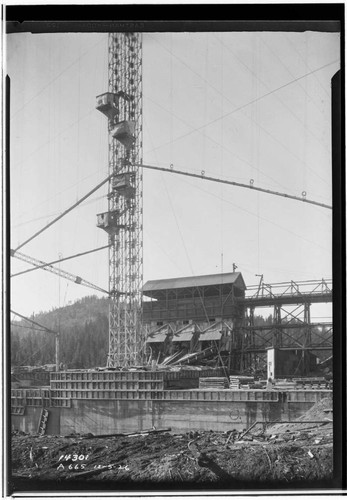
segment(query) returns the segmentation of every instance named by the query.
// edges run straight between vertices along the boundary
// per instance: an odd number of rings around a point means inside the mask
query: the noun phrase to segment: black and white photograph
[[[105,20],[74,21],[18,22],[8,14],[4,62],[5,152],[5,200],[7,209],[8,295],[6,348],[8,405],[7,432],[7,494],[79,491],[100,492],[200,491],[210,492],[332,490],[342,488],[339,435],[345,383],[340,361],[345,358],[341,324],[343,312],[339,272],[345,282],[340,231],[343,155],[343,4],[331,4],[336,17],[287,18],[267,21],[251,14],[219,21],[210,5],[210,22],[155,22],[117,17],[115,8]]]

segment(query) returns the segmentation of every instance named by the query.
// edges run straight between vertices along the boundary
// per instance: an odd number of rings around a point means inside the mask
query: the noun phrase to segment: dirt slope
[[[257,428],[244,435],[235,431],[229,433],[199,432],[176,435],[169,432],[149,433],[144,435],[103,437],[79,436],[69,437],[47,436],[41,437],[18,434],[12,435],[12,485],[15,491],[28,488],[34,484],[38,490],[42,481],[54,481],[55,485],[63,484],[71,486],[82,482],[85,486],[92,483],[120,485],[125,484],[134,486],[146,483],[152,485],[174,484],[177,488],[189,485],[205,485],[218,486],[260,483],[281,483],[331,480],[333,463],[332,422],[323,420],[326,415],[323,410],[329,405],[327,401],[313,408],[308,415],[310,420],[321,420],[321,424],[310,424],[310,428],[302,429],[297,425],[277,424],[266,432]]]

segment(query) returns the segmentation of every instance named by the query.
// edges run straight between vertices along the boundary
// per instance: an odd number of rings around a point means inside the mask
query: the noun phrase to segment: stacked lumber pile
[[[199,378],[199,389],[227,389],[228,387],[228,381],[227,377],[201,377],[203,378]]]
[[[325,390],[330,389],[332,388],[332,384],[323,377],[316,377],[314,378],[300,378],[294,379],[292,380],[296,382],[296,388],[302,390]]]
[[[254,377],[250,376],[237,375],[231,375],[229,378],[230,382],[230,386],[229,384],[230,389],[236,390],[241,389],[249,389],[253,387],[251,387],[254,383]]]
[[[275,380],[274,383],[273,389],[275,390],[284,391],[292,390],[296,390],[297,388],[296,382],[291,380],[287,381],[285,378],[284,380],[278,379],[279,380]]]
[[[288,380],[286,379],[278,379],[274,381],[274,389],[283,391],[290,390],[324,390],[331,389],[332,387],[331,383],[322,377],[323,378],[296,378]]]

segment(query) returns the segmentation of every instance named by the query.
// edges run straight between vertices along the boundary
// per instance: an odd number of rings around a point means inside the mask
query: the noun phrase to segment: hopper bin
[[[112,131],[112,136],[122,144],[126,149],[130,149],[135,140],[135,122],[133,121],[124,120],[116,124]]]

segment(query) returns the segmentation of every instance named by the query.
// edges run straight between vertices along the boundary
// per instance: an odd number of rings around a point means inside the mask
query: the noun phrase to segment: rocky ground
[[[276,424],[266,428],[257,425],[244,434],[232,430],[228,433],[206,432],[192,432],[178,435],[167,431],[153,430],[147,433],[115,436],[110,437],[80,436],[61,437],[57,436],[32,436],[19,433],[12,435],[12,472],[11,487],[12,491],[56,489],[125,489],[150,488],[199,489],[199,487],[217,489],[244,488],[251,489],[268,488],[270,484],[287,488],[309,485],[320,488],[332,479],[333,463],[333,447],[332,414],[326,411],[333,407],[331,399],[324,399],[318,403],[301,419],[302,423]],[[307,421],[320,421],[315,423]]]

